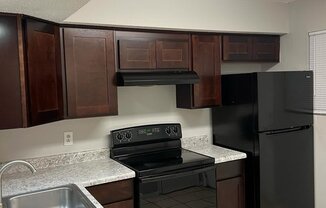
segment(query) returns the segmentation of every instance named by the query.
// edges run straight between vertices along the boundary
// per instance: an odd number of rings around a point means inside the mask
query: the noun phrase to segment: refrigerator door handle
[[[294,127],[292,128],[280,130],[275,130],[267,132],[266,131],[266,135],[270,135],[279,134],[292,132],[299,131],[303,130],[308,129],[312,126],[308,125],[306,126]]]

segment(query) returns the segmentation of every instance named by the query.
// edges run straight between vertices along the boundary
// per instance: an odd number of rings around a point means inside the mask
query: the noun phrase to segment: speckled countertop
[[[217,146],[208,144],[199,147],[195,147],[187,148],[186,149],[205,155],[215,158],[215,164],[232,161],[237,160],[244,159],[247,157],[245,153],[240,152]]]
[[[104,159],[98,160],[84,162],[51,168],[40,169],[34,174],[27,172],[23,172],[14,174],[6,175],[3,181],[3,196],[6,196],[20,194],[26,192],[50,188],[73,183],[78,185],[81,189],[91,200],[96,207],[102,207],[88,192],[84,187],[117,181],[136,177],[135,176],[135,172],[118,163],[110,159]]]
[[[109,150],[105,149],[99,150],[64,154],[26,160],[35,166],[37,171],[34,175],[26,171],[25,167],[17,166],[8,171],[11,174],[6,174],[3,179],[3,196],[15,195],[27,192],[56,187],[72,183],[76,184],[93,203],[98,208],[102,207],[86,189],[85,187],[122,180],[133,178],[135,177],[135,172],[115,161],[109,158]],[[241,152],[235,151],[210,144],[207,135],[199,136],[181,139],[183,148],[205,155],[215,158],[215,163],[219,163],[242,159],[246,158],[246,154]]]
[[[214,145],[209,143],[208,137],[205,135],[201,136],[199,136],[187,138],[183,139],[182,143],[182,147],[189,150],[208,156],[215,158],[215,164],[232,161],[237,160],[244,159],[248,156],[245,153],[229,149]]]

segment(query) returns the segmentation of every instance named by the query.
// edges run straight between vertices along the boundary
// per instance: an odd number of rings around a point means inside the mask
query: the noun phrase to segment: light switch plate
[[[73,145],[73,132],[64,132],[64,146],[66,146]]]

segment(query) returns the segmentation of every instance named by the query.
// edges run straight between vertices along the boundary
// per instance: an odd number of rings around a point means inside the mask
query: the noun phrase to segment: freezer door
[[[276,134],[271,134],[261,133],[259,136],[259,145],[260,149],[259,156],[259,166],[260,174],[259,178],[260,196],[260,208],[314,208],[314,169],[313,146],[313,129],[311,127],[307,129],[287,132]]]
[[[292,72],[279,72],[257,73],[258,85],[257,83],[258,91],[258,131],[262,132],[270,130],[283,129],[305,125],[309,125],[313,123],[312,108],[313,110],[313,75],[311,71],[294,71]]]

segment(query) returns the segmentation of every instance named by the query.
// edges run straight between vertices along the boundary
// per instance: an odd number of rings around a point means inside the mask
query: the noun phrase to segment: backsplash
[[[110,154],[110,150],[106,148],[102,149],[87,151],[61,154],[43,157],[33,158],[29,159],[25,159],[25,161],[27,161],[33,165],[37,170],[41,169],[59,167],[59,166],[63,166],[90,161],[96,160],[100,160],[104,159],[109,158]],[[10,174],[19,172],[23,172],[28,170],[25,166],[17,165],[16,165],[7,170],[6,173]],[[0,168],[2,165],[1,163]]]
[[[181,140],[183,149],[184,148],[192,148],[197,147],[204,146],[208,144],[209,144],[209,139],[207,135],[200,135],[202,136],[197,136],[182,138]]]
[[[110,151],[107,147],[102,149],[70,153],[67,153],[49,156],[26,159],[25,160],[29,162],[37,169],[53,168],[56,167],[69,165],[79,163],[96,160],[100,160],[105,159],[110,157]],[[209,144],[209,139],[207,135],[200,135],[202,136],[187,137],[181,139],[182,147],[187,148],[192,148],[202,146]],[[14,173],[27,171],[27,167],[18,165],[12,167],[6,171],[6,174],[10,174]]]

